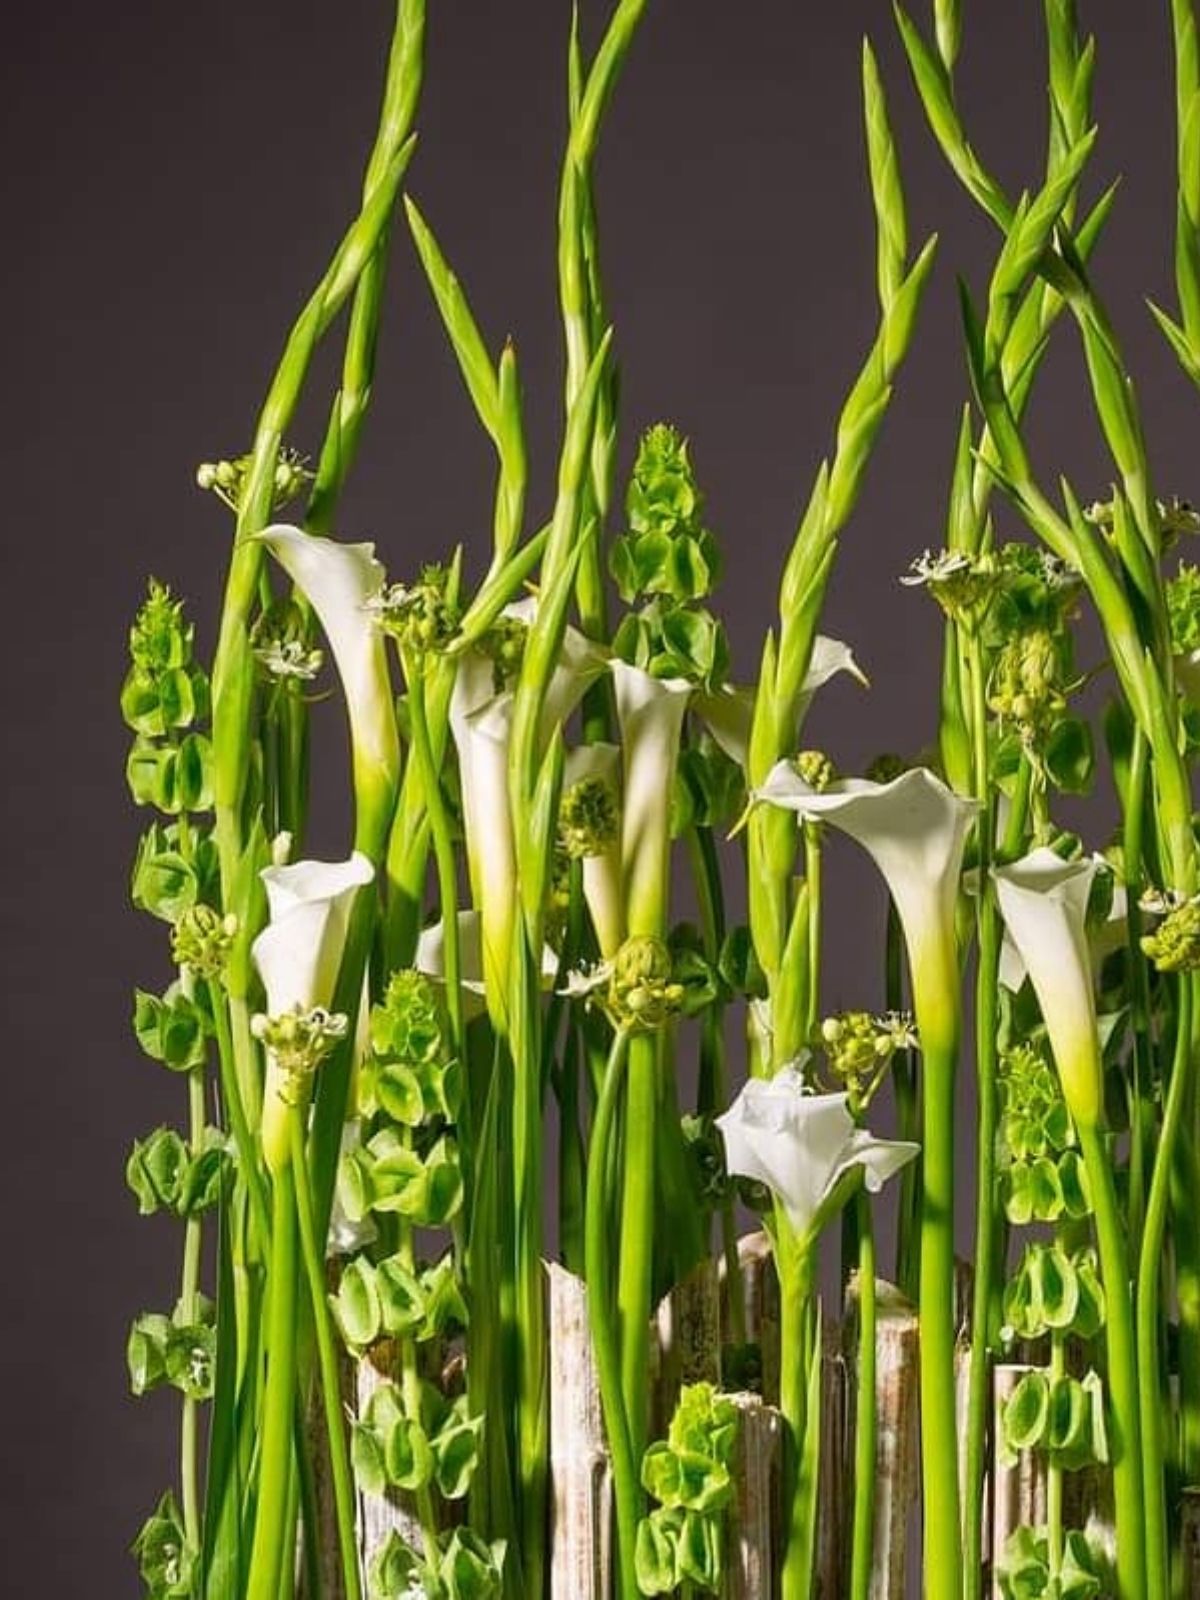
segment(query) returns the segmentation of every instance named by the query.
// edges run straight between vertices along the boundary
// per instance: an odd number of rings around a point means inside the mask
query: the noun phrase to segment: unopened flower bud
[[[172,929],[172,953],[177,964],[190,970],[199,977],[211,981],[221,975],[238,929],[238,919],[232,912],[224,915],[206,904],[196,904],[183,913]]]
[[[1182,972],[1200,969],[1200,896],[1196,896],[1168,910],[1157,928],[1140,939],[1141,949],[1158,969],[1165,972]]]
[[[679,1011],[685,996],[684,986],[674,979],[671,953],[665,942],[650,936],[637,936],[625,940],[612,962],[608,991],[608,1008],[616,1026],[644,1031],[660,1028]]]
[[[618,800],[614,785],[602,777],[594,775],[580,780],[563,795],[559,816],[559,837],[568,857],[581,858],[601,855],[616,839],[619,826]]]
[[[795,759],[795,767],[798,774],[810,788],[818,792],[823,792],[834,782],[837,776],[836,769],[830,757],[817,750],[807,750],[799,753]]]
[[[424,568],[418,582],[412,585],[397,583],[385,587],[366,603],[366,609],[379,628],[396,639],[402,647],[420,655],[443,650],[453,637],[459,623],[459,611],[448,595],[450,571],[443,566],[431,565]]]
[[[306,1010],[299,1004],[277,1016],[255,1015],[251,1022],[252,1033],[268,1050],[283,1077],[279,1095],[290,1104],[298,1104],[302,1098],[307,1082],[321,1062],[345,1035],[348,1028],[348,1019],[344,1013],[332,1013],[321,1007]]]

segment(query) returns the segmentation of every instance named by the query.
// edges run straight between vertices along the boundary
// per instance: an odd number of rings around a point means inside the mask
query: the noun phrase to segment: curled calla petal
[[[724,754],[746,769],[753,718],[755,693],[752,688],[727,685],[712,693],[698,693],[693,704]],[[816,692],[839,673],[846,672],[866,687],[868,680],[856,661],[851,648],[842,641],[818,634],[815,639],[809,668],[802,686],[798,708],[799,718],[804,716]]]
[[[958,796],[926,768],[911,769],[887,784],[857,779],[838,780],[819,792],[803,782],[790,762],[779,762],[751,798],[789,809],[810,820],[829,823],[852,837],[868,851],[886,881],[903,928],[913,976],[915,1006],[922,1035],[928,1043],[953,1021],[941,1014],[951,1002],[947,986],[957,987],[954,922],[966,840],[978,810],[976,803]]]
[[[1037,848],[1015,863],[993,869],[1000,913],[1037,996],[1068,1105],[1076,1120],[1095,1126],[1103,1104],[1102,1072],[1092,975],[1092,957],[1086,930],[1087,905],[1098,864],[1095,858],[1065,861],[1048,848]]]
[[[295,1009],[305,1012],[328,1007],[333,998],[356,894],[374,880],[374,867],[365,855],[357,851],[345,861],[325,862],[308,860],[264,869],[261,875],[268,897],[269,922],[253,942],[252,955],[266,994],[266,1015],[275,1018]],[[278,1170],[288,1159],[287,1109],[289,1082],[268,1050],[262,1121],[263,1152],[271,1170]]]
[[[1098,924],[1087,924],[1086,930],[1093,975],[1097,975],[1108,956],[1125,947],[1128,939],[1128,895],[1124,885],[1116,884],[1113,889],[1111,902],[1105,920]],[[1021,988],[1028,974],[1025,963],[1006,925],[1002,940],[999,970],[1000,983],[1014,994]],[[1097,865],[1101,869],[1104,864],[1098,858]]]
[[[381,588],[385,574],[370,543],[346,544],[307,533],[294,526],[277,523],[258,535],[312,605],[330,644],[346,696],[354,754],[356,787],[363,812],[360,825],[364,836],[380,843],[389,820],[399,769],[399,746],[385,640],[372,621],[366,604]]]
[[[751,1078],[727,1112],[715,1120],[724,1138],[728,1171],[765,1184],[780,1201],[796,1234],[806,1238],[827,1219],[822,1213],[840,1177],[857,1167],[862,1169],[867,1188],[875,1190],[918,1153],[920,1147],[911,1142],[881,1140],[855,1125],[844,1093],[815,1095],[806,1093],[802,1075],[789,1065],[769,1079]]]
[[[621,854],[624,897],[628,935],[660,934],[667,883],[672,792],[684,717],[695,686],[682,679],[659,679],[621,660],[613,660],[612,671],[623,758],[623,794]]]

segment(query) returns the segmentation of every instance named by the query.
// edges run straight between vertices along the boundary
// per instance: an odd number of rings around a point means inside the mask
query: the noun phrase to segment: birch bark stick
[[[735,1497],[729,1511],[728,1544],[722,1600],[771,1600],[779,1537],[778,1505],[782,1418],[757,1395],[743,1393],[732,1396],[742,1416],[735,1465]]]
[[[599,1389],[589,1333],[586,1286],[581,1279],[554,1263],[548,1265],[549,1291],[550,1469],[551,1475],[550,1600],[609,1600],[612,1574],[612,1483],[604,1433]]]

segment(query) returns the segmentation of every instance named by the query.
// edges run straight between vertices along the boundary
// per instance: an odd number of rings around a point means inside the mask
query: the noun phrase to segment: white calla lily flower
[[[252,955],[266,993],[266,1015],[275,1018],[295,1010],[307,1013],[331,1005],[339,972],[356,895],[374,880],[374,867],[365,854],[356,852],[343,862],[304,861],[263,869],[261,877],[267,892],[269,921],[253,942]],[[268,1051],[262,1122],[263,1152],[272,1171],[287,1163],[288,1078]]]
[[[958,981],[955,918],[966,840],[978,810],[975,802],[961,798],[925,768],[913,768],[887,784],[857,779],[838,780],[819,792],[807,785],[790,762],[779,762],[752,798],[789,809],[811,821],[831,823],[866,848],[886,881],[902,925],[912,972],[915,1011],[927,1050],[936,1041],[952,1040],[956,1027]]]
[[[803,1077],[794,1066],[786,1066],[769,1079],[751,1078],[728,1110],[715,1120],[724,1138],[727,1168],[731,1173],[764,1183],[780,1201],[796,1234],[804,1240],[826,1219],[822,1213],[840,1178],[857,1167],[862,1169],[865,1186],[873,1192],[919,1153],[919,1146],[912,1142],[883,1140],[856,1126],[849,1112],[846,1093],[806,1094]]]
[[[583,893],[596,934],[602,958],[611,958],[619,948],[624,936],[620,830],[603,852],[583,857],[582,864]],[[618,746],[600,741],[568,751],[564,764],[562,792],[565,797],[578,783],[597,779],[619,792],[621,781],[621,752]]]
[[[752,688],[727,685],[712,693],[698,693],[694,702],[696,710],[705,722],[718,746],[745,770],[747,765],[756,691]],[[864,686],[868,686],[868,679],[856,661],[851,648],[842,641],[818,634],[815,638],[809,668],[802,685],[797,711],[802,721],[816,692],[840,672],[848,673]]]
[[[472,908],[458,911],[456,919],[461,986],[467,994],[481,1001],[485,994],[487,965],[484,958],[483,925],[481,914]],[[413,966],[426,976],[438,982],[444,982],[446,977],[445,924],[443,918],[423,928],[419,933]],[[546,945],[543,950],[541,978],[544,989],[552,987],[558,976],[558,958],[552,947]]]
[[[615,699],[622,740],[623,770],[623,798],[621,844],[622,879],[628,936],[662,934],[668,873],[672,792],[684,717],[695,686],[683,679],[660,679],[619,659],[612,662]]]
[[[384,638],[374,624],[366,605],[383,584],[384,572],[371,543],[346,544],[307,533],[292,525],[276,524],[258,535],[311,603],[332,649],[346,697],[352,740],[360,840],[374,854],[381,850],[390,821],[400,763],[393,694]]]
[[[1048,848],[1039,847],[1014,863],[992,869],[1001,915],[1036,993],[1069,1109],[1077,1121],[1096,1127],[1103,1107],[1102,1065],[1093,982],[1092,954],[1086,928],[1087,905],[1098,864],[1095,857],[1067,862]]]

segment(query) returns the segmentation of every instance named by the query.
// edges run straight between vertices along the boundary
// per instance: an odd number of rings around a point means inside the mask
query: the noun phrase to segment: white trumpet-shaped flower
[[[399,769],[399,748],[392,688],[388,670],[385,639],[372,622],[367,603],[380,589],[385,575],[370,543],[344,544],[283,523],[269,527],[259,536],[312,605],[329,642],[344,688],[350,724],[359,812],[359,842],[374,855],[381,849],[390,821]]]
[[[694,686],[684,679],[660,679],[621,660],[613,660],[612,669],[616,706],[622,741],[623,769],[623,798],[621,844],[623,894],[628,935],[656,935],[661,932],[667,888],[672,790],[684,719]]]
[[[602,959],[613,957],[622,942],[624,921],[621,866],[620,801],[617,797],[615,813],[617,825],[611,840],[600,841],[601,849],[584,854],[581,865],[583,893],[596,934]],[[616,746],[601,741],[570,750],[565,759],[562,786],[564,804],[580,785],[600,784],[618,797],[620,788],[621,750]]]
[[[887,784],[855,779],[837,780],[818,793],[800,778],[791,762],[779,762],[752,798],[792,810],[808,820],[832,824],[865,847],[886,881],[902,925],[912,971],[915,1010],[927,1050],[954,1035],[958,987],[955,918],[965,844],[977,810],[975,803],[959,797],[926,768],[911,769]]]
[[[1102,1065],[1093,983],[1092,955],[1086,928],[1087,905],[1098,864],[1095,857],[1068,862],[1043,846],[1010,865],[992,869],[1000,912],[1038,999],[1067,1103],[1076,1121],[1095,1127],[1103,1105]]]
[[[357,893],[372,882],[375,870],[365,854],[357,852],[343,862],[304,861],[264,869],[261,875],[267,892],[269,920],[254,942],[251,952],[265,991],[267,1018],[277,1018],[291,1012],[307,1013],[328,1007],[332,1001],[346,941],[352,908]],[[292,1087],[278,1061],[268,1052],[262,1123],[263,1152],[272,1171],[287,1163],[287,1110]]]
[[[714,692],[697,694],[695,709],[705,722],[718,746],[741,767],[746,768],[754,712],[755,690],[747,687],[726,686]],[[866,687],[868,681],[848,645],[839,640],[819,634],[815,637],[809,667],[802,685],[797,707],[798,718],[802,720],[816,692],[839,673],[847,673]]]
[[[800,1239],[810,1237],[828,1218],[823,1213],[840,1178],[859,1167],[867,1188],[874,1191],[920,1152],[913,1142],[883,1140],[856,1126],[849,1112],[846,1093],[806,1094],[803,1078],[794,1066],[786,1066],[769,1079],[751,1078],[728,1110],[715,1121],[723,1134],[728,1172],[766,1184],[781,1204]]]

